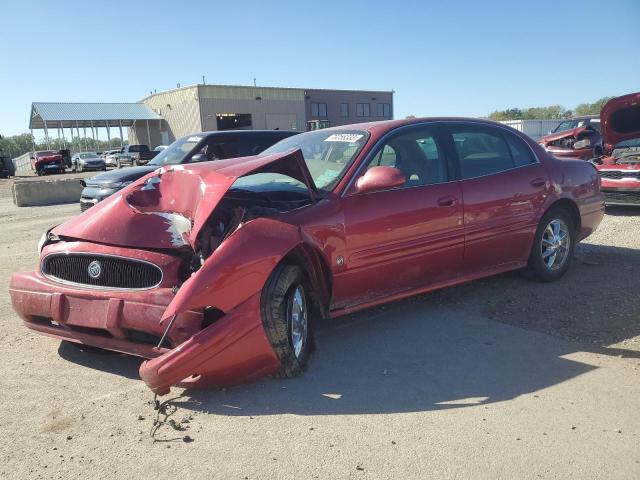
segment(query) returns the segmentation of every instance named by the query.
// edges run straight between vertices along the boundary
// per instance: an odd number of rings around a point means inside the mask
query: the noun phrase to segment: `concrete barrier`
[[[19,207],[26,206],[33,206],[50,205],[79,202],[81,192],[83,188],[80,177],[75,179],[43,180],[36,180],[32,181],[26,180],[16,180],[13,186],[13,200],[15,205]]]

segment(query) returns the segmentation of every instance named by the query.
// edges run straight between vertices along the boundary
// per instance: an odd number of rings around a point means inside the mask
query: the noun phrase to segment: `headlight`
[[[37,248],[38,254],[41,254],[42,250],[46,244],[48,237],[49,231],[47,231],[43,233],[38,242],[38,246]]]
[[[45,232],[40,238],[38,242],[38,254],[41,254],[42,250],[46,245],[60,241],[59,237],[58,237],[50,232],[59,225],[55,225],[57,226],[52,227]]]
[[[591,143],[589,139],[585,139],[577,141],[573,144],[573,148],[576,149],[581,149],[586,148],[591,145]]]

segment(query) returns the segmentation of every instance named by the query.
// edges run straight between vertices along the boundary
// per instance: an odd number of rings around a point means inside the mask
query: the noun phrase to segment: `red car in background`
[[[37,175],[43,175],[49,173],[65,173],[65,160],[61,151],[49,151],[35,151],[31,157],[31,161],[32,169],[36,171]]]
[[[540,138],[537,142],[554,156],[562,158],[579,158],[585,160],[589,160],[602,154],[602,140],[600,122],[599,116],[583,116],[563,121],[548,135]]]
[[[603,108],[601,113],[602,129],[604,144],[604,156],[597,160],[597,168],[601,178],[601,186],[607,205],[623,205],[640,206],[640,92],[611,99]]]
[[[311,131],[282,140],[258,156],[160,168],[103,201],[89,211],[45,233],[39,245],[40,265],[35,272],[14,273],[10,285],[12,304],[28,328],[56,338],[145,357],[139,375],[156,394],[167,394],[173,384],[229,385],[269,374],[292,376],[303,372],[312,351],[314,326],[323,318],[339,316],[386,302],[518,268],[543,281],[557,280],[568,270],[576,243],[591,234],[602,220],[604,207],[597,172],[590,162],[556,159],[530,138],[506,126],[482,120],[437,118],[376,122]]]

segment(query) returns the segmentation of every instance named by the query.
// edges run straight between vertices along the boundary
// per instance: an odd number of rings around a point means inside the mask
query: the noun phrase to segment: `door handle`
[[[446,196],[439,198],[437,202],[438,206],[445,207],[449,207],[457,204],[457,198],[453,196]]]
[[[546,180],[542,178],[535,178],[530,182],[532,186],[538,188],[542,187],[546,185]]]

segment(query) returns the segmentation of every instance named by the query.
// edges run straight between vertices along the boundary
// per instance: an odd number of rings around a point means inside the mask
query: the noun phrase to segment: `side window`
[[[368,166],[367,168],[370,168],[374,166],[387,166],[396,167],[396,153],[394,149],[389,145],[385,145],[375,156]]]
[[[431,185],[448,181],[448,175],[446,167],[446,160],[442,150],[438,144],[435,132],[431,129],[419,128],[405,133],[401,133],[388,140],[378,151],[367,166],[369,168],[376,166],[389,166],[397,168],[402,171],[406,179],[405,185],[400,188]]]
[[[530,164],[537,163],[530,148],[526,145],[524,141],[514,135],[505,132],[504,135],[507,141],[515,166],[518,167]]]
[[[200,161],[207,161],[230,158],[239,156],[237,142],[233,139],[225,139],[223,140],[218,137],[214,137],[203,146],[199,152],[194,152],[194,155],[198,154],[202,154],[204,158]]]
[[[462,179],[479,177],[512,169],[514,165],[509,148],[499,131],[469,127],[459,127],[452,130],[452,137],[457,151],[460,164]]]

